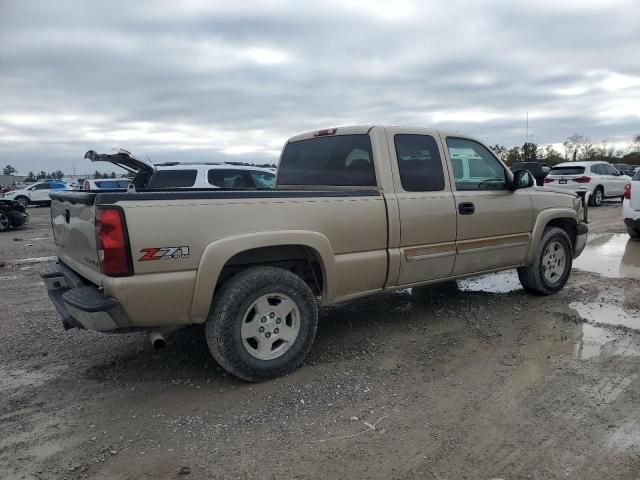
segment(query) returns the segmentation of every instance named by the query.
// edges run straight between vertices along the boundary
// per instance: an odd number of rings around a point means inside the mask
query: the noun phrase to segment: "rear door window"
[[[230,169],[229,170],[221,169],[211,169],[208,173],[208,183],[214,186],[221,188],[239,189],[244,188],[254,188],[254,184],[247,171]]]
[[[288,143],[283,152],[279,169],[278,185],[301,186],[321,185],[332,186],[376,186],[376,182],[370,138],[368,134],[357,134],[351,135],[327,136]]]
[[[156,189],[171,188],[186,188],[194,186],[197,174],[197,170],[161,170],[154,173],[149,183],[148,188]]]
[[[584,174],[585,167],[579,166],[561,166],[559,167],[553,167],[549,173],[549,175],[556,175],[560,176],[565,175],[580,175]]]
[[[445,189],[444,173],[441,159],[435,139],[429,135],[407,134],[399,134],[394,136],[394,141],[402,188],[406,191],[440,191]]]
[[[271,173],[259,171],[250,171],[249,173],[256,188],[265,189],[271,189],[275,188],[275,175]]]

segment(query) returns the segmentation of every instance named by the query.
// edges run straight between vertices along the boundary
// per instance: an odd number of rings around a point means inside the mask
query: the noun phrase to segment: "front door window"
[[[454,172],[455,183],[457,191],[482,190],[504,190],[508,189],[506,172],[502,165],[484,146],[471,140],[456,138],[447,138],[447,145]]]

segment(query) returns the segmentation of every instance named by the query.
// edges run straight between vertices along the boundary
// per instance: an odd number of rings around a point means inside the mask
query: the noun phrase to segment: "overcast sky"
[[[529,111],[529,129],[535,143],[557,143],[577,131],[596,141],[607,139],[626,145],[640,130],[640,6],[639,0],[399,1],[220,1],[57,1],[0,0],[0,165],[12,164],[22,173],[41,169],[86,172],[96,169],[81,158],[88,148],[105,152],[121,146],[157,162],[175,160],[206,160],[275,161],[285,138],[304,131],[342,125],[375,123],[432,126],[466,131],[490,144],[521,145],[525,139],[525,111]]]

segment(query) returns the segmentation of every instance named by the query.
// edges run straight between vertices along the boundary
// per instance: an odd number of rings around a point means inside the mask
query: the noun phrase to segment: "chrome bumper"
[[[130,323],[125,311],[117,301],[104,295],[95,285],[87,284],[74,272],[62,263],[50,265],[40,270],[40,274],[47,288],[49,297],[62,317],[64,329],[75,328],[107,332],[128,328]]]
[[[576,236],[574,245],[573,256],[574,259],[580,255],[584,249],[586,245],[588,237],[588,228],[585,223],[581,223],[576,226]]]

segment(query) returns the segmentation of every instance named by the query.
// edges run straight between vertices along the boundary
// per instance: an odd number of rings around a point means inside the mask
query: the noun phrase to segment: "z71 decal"
[[[137,260],[139,261],[145,261],[167,259],[189,258],[189,246],[180,246],[178,247],[165,247],[143,248],[140,252],[145,254]]]

